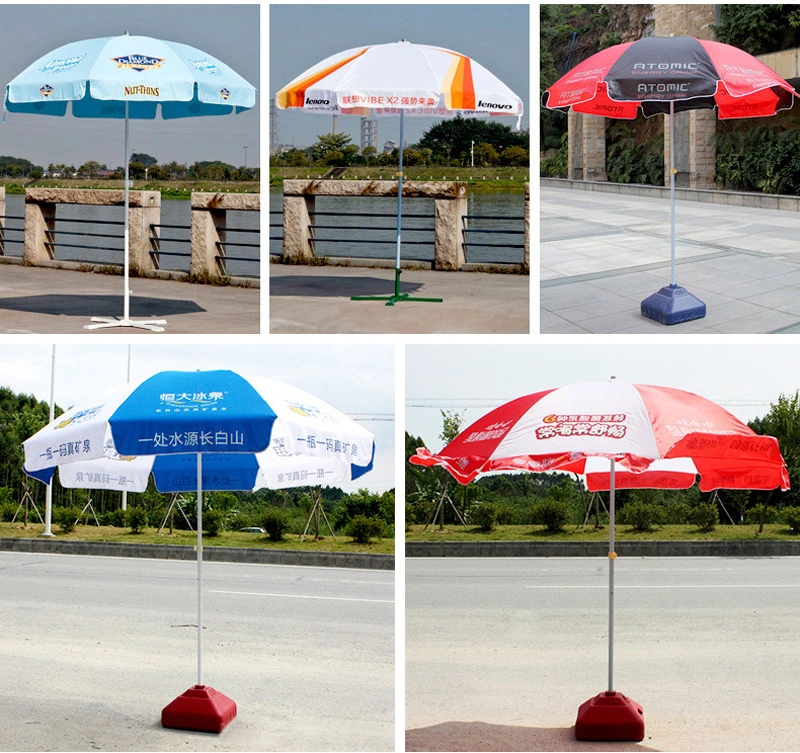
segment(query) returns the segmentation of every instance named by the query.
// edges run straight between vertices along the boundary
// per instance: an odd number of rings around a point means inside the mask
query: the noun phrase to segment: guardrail
[[[184,263],[168,265],[170,269],[184,271],[201,278],[225,277],[229,274],[228,261],[252,265],[252,273],[241,276],[257,276],[259,272],[259,254],[247,256],[229,254],[229,250],[260,248],[258,228],[228,227],[228,212],[260,211],[260,195],[246,194],[193,193],[191,199],[191,224],[161,223],[161,194],[155,191],[130,191],[129,196],[129,239],[131,271],[143,275],[162,268],[162,256],[182,259]],[[32,189],[25,192],[24,241],[23,260],[31,266],[51,266],[61,259],[107,266],[122,266],[123,239],[124,220],[57,217],[57,207],[61,205],[110,207],[124,205],[124,192],[119,190],[73,189]],[[0,255],[4,254],[2,226],[0,224]],[[4,197],[0,197],[0,210],[4,218]],[[163,230],[185,232],[162,235]],[[95,226],[103,226],[102,231],[95,231]],[[76,255],[75,250],[90,252]],[[114,239],[115,243],[108,243],[105,239]]]

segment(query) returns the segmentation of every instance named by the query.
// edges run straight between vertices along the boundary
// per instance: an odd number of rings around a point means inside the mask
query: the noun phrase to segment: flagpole
[[[41,536],[48,537],[53,537],[52,528],[52,503],[53,487],[55,479],[54,476],[46,487],[45,514],[44,530]],[[49,414],[49,419],[48,423],[52,424],[54,417],[54,403],[55,369],[56,347],[53,343],[51,353],[51,372],[50,391]]]

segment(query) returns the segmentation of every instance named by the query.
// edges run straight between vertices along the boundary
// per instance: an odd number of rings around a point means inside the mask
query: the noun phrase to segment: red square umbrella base
[[[233,700],[208,685],[195,685],[176,698],[162,710],[161,722],[164,727],[189,730],[219,733],[237,716],[237,706]]]
[[[645,730],[642,706],[617,691],[607,691],[588,700],[580,706],[575,726],[575,736],[577,740],[592,741],[640,741],[644,738]]]

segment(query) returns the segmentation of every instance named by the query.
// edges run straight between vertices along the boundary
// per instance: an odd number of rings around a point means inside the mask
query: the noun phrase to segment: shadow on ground
[[[391,296],[394,292],[394,279],[389,277],[381,278],[356,276],[350,277],[287,275],[272,277],[270,281],[270,296],[296,296],[341,297],[384,295]],[[417,292],[423,286],[421,283],[401,282],[400,292],[409,294]]]
[[[86,317],[97,316],[110,317],[121,316],[123,312],[123,295],[83,295],[49,294],[50,295],[23,296],[12,298],[0,298],[0,309],[38,314]],[[144,297],[131,297],[130,304],[132,318],[151,318],[203,312],[206,310],[193,301]]]
[[[569,751],[613,751],[622,753],[628,751],[653,751],[657,749],[630,742],[611,742],[605,743],[576,741],[573,728],[545,728],[490,724],[482,722],[460,722],[454,721],[406,731],[406,751]]]

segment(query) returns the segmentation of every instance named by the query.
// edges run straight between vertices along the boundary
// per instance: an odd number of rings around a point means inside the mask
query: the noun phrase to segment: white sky
[[[785,342],[779,345],[712,344],[706,343],[679,345],[664,343],[644,345],[631,342],[625,345],[577,344],[460,345],[408,346],[406,353],[406,431],[424,440],[429,449],[437,452],[444,444],[439,438],[442,428],[440,409],[465,411],[463,428],[493,408],[519,396],[566,384],[606,380],[613,376],[621,381],[669,386],[693,392],[718,403],[745,422],[765,414],[781,393],[792,394],[800,387],[800,348]]]
[[[140,381],[161,370],[231,369],[245,375],[262,376],[292,384],[317,396],[354,418],[376,436],[376,457],[373,470],[345,489],[350,492],[362,487],[381,492],[394,487],[394,350],[393,346],[331,345],[134,345],[131,349],[131,381]],[[55,402],[64,409],[91,398],[96,392],[124,383],[127,371],[128,346],[112,344],[92,345],[56,344]],[[0,344],[0,385],[49,402],[52,346],[48,345],[26,345]]]

